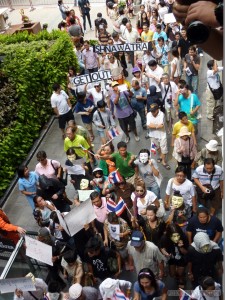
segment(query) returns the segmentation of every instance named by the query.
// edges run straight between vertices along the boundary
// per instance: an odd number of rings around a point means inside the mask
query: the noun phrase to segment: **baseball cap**
[[[82,286],[78,283],[76,283],[72,285],[69,289],[69,295],[71,300],[75,300],[79,298],[81,296],[82,290]]]
[[[113,81],[111,85],[113,87],[117,85],[118,85],[120,84],[116,81]]]
[[[133,231],[131,238],[131,246],[138,247],[140,247],[141,246],[143,241],[144,241],[144,236],[142,232],[140,231]]]
[[[157,103],[154,103],[150,105],[150,112],[155,112],[158,108],[159,110],[159,107]]]

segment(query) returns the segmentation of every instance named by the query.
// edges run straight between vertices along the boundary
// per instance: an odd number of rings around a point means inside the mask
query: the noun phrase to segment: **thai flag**
[[[120,216],[126,208],[126,205],[123,199],[121,197],[115,208],[115,212],[117,216]]]
[[[111,172],[108,176],[108,181],[113,184],[121,182],[123,182],[123,179],[121,175],[118,170]]]
[[[179,299],[182,300],[191,300],[191,296],[183,290],[184,289],[179,288]]]
[[[110,212],[114,212],[116,207],[116,203],[111,199],[109,199],[111,198],[107,199],[107,211]]]
[[[116,300],[129,300],[129,297],[128,299],[120,289],[116,289],[115,291],[114,298]]]
[[[116,137],[120,135],[120,134],[116,128],[112,128],[110,129],[109,129],[107,133],[110,139],[114,139]]]
[[[150,152],[154,154],[155,155],[156,155],[156,151],[157,147],[154,142],[151,142],[151,147]]]

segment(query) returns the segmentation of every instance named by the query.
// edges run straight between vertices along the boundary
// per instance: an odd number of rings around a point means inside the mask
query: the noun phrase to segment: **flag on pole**
[[[121,175],[118,170],[112,172],[108,175],[108,179],[109,183],[115,184],[116,183],[122,182],[124,181]]]
[[[115,212],[117,216],[120,216],[126,208],[126,205],[123,199],[121,197],[115,208]]]
[[[114,212],[116,207],[116,203],[110,198],[108,199],[107,200],[107,211],[110,212]]]
[[[121,134],[119,132],[116,128],[112,128],[110,129],[109,129],[107,133],[109,138],[112,139],[113,139]]]
[[[150,152],[154,154],[155,156],[156,154],[157,150],[156,152],[157,147],[155,143],[153,142],[151,142],[151,147]]]
[[[190,295],[183,290],[184,289],[179,288],[179,299],[182,300],[191,300],[191,295]]]

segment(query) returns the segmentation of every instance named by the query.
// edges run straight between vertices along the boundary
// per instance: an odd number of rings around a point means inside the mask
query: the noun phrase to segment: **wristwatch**
[[[216,18],[216,19],[220,25],[221,26],[223,27],[223,2],[220,2],[217,7],[216,7],[214,11]]]

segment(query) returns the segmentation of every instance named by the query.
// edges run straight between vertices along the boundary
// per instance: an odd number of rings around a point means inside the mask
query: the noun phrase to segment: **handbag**
[[[214,171],[213,173],[210,177],[210,182],[211,183],[202,185],[208,189],[211,192],[207,193],[202,192],[202,191],[197,185],[196,190],[198,195],[201,199],[210,200],[215,196],[215,190],[213,188],[211,184],[214,174]]]
[[[55,168],[54,164],[53,163],[51,159],[51,164],[53,168],[55,171],[55,175],[59,174],[58,173],[58,169],[61,168],[61,174],[60,178],[57,179],[66,186],[67,184],[67,179],[68,175],[66,171],[65,173],[63,169],[61,166],[59,168]]]
[[[211,88],[211,86],[210,86],[208,82],[208,85],[209,86],[211,93],[212,91],[213,96],[215,100],[219,100],[223,95],[223,87],[221,82],[219,81],[220,86],[218,87],[220,88],[216,89]]]
[[[137,111],[135,111],[131,105],[129,100],[126,94],[126,93],[123,92],[123,93],[125,96],[127,100],[129,105],[131,108],[133,112],[132,114],[135,119],[137,116]]]

